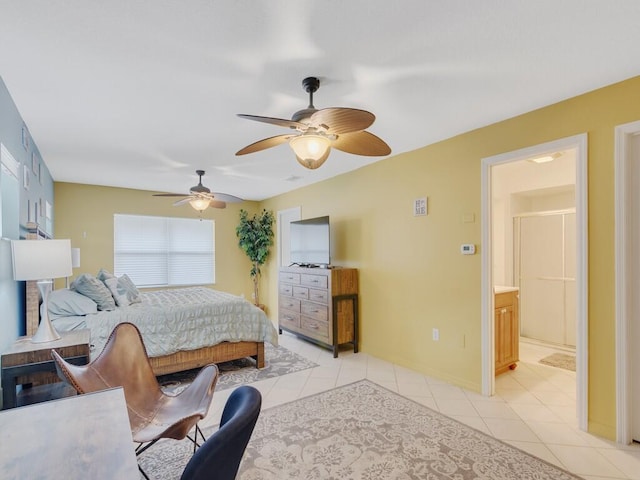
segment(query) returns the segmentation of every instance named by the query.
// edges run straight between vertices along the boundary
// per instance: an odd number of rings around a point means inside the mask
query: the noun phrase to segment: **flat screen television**
[[[293,264],[306,267],[326,267],[330,265],[330,227],[329,216],[325,216],[297,221],[290,222],[290,259]]]

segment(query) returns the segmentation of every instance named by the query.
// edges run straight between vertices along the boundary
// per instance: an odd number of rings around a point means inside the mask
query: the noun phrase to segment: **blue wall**
[[[24,305],[24,282],[13,282],[10,249],[10,239],[24,238],[26,231],[26,224],[29,220],[33,221],[37,203],[37,222],[53,235],[53,218],[47,226],[46,218],[40,214],[40,204],[45,205],[47,201],[53,207],[53,181],[48,169],[41,157],[38,148],[16,106],[2,78],[0,76],[0,142],[19,164],[18,179],[14,178],[7,170],[3,168],[0,178],[0,268],[0,351],[4,350],[19,336],[25,334]],[[24,178],[25,168],[29,177],[28,187],[25,187]]]

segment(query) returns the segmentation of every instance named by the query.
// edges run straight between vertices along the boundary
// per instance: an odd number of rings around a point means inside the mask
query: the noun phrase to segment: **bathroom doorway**
[[[482,224],[483,244],[489,247],[482,249],[483,333],[483,394],[495,393],[495,379],[493,365],[495,356],[494,293],[500,287],[519,288],[519,300],[523,322],[518,328],[520,340],[571,352],[575,346],[576,410],[579,428],[586,429],[587,394],[586,331],[587,283],[586,226],[586,135],[580,135],[484,159],[482,160]]]

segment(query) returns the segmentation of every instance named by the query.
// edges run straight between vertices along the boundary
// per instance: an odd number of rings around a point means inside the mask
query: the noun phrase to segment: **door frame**
[[[628,445],[632,440],[632,370],[629,366],[631,361],[630,339],[631,321],[634,313],[630,307],[629,302],[633,297],[631,291],[633,285],[638,285],[640,273],[637,269],[627,268],[632,256],[631,227],[630,215],[638,214],[638,208],[634,209],[629,199],[630,190],[626,181],[637,176],[640,166],[632,162],[629,156],[628,145],[630,137],[640,133],[640,120],[615,127],[615,282],[616,332],[615,336],[616,352],[616,441]]]
[[[495,359],[493,274],[492,229],[491,168],[497,165],[526,159],[568,149],[576,149],[576,176],[575,181],[576,203],[576,291],[576,382],[577,392],[576,399],[577,421],[579,429],[586,431],[588,424],[588,273],[587,159],[587,133],[573,136],[481,159],[481,240],[483,247],[481,251],[481,338],[482,363],[481,387],[483,395],[495,395],[495,380],[494,367]]]

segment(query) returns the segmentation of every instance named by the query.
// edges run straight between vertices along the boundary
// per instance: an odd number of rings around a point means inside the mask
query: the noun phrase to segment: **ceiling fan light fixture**
[[[203,210],[207,209],[210,203],[209,199],[203,198],[194,198],[189,201],[189,204],[196,210],[200,212],[205,211]]]
[[[563,155],[559,152],[555,152],[555,153],[528,159],[528,161],[538,164],[551,162]]]
[[[322,165],[329,156],[331,149],[331,140],[325,136],[314,134],[304,134],[292,138],[289,143],[296,156],[298,162],[306,168],[311,169],[316,169]]]

